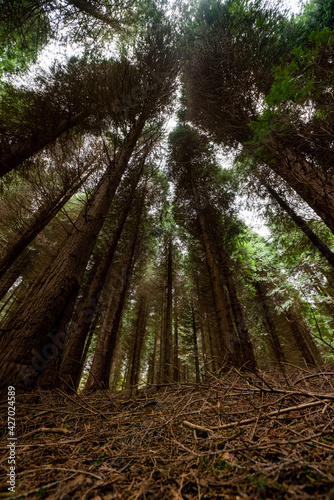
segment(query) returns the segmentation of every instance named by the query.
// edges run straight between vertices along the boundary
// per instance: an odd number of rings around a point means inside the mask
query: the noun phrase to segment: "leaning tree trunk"
[[[54,143],[62,134],[71,130],[77,125],[81,124],[91,113],[93,108],[91,109],[83,110],[68,118],[61,119],[61,116],[58,117],[58,124],[51,123],[49,128],[42,130],[27,138],[23,138],[0,152],[0,177],[1,177],[20,165],[24,161],[36,154],[49,145]]]
[[[91,198],[79,216],[72,232],[65,240],[60,251],[54,261],[34,287],[23,303],[17,316],[5,325],[5,332],[0,341],[0,346],[3,355],[0,365],[1,386],[11,384],[17,387],[31,388],[35,386],[44,369],[48,364],[64,347],[65,332],[61,330],[62,317],[67,313],[69,305],[74,305],[73,297],[75,297],[81,285],[83,274],[109,208],[119,181],[127,165],[145,123],[145,119],[139,119],[124,141],[115,158],[116,171],[109,170],[105,173]],[[49,387],[49,381],[45,387]]]
[[[327,246],[312,230],[308,225],[288,204],[278,193],[274,188],[267,183],[261,180],[262,183],[268,191],[278,204],[293,220],[299,228],[309,239],[325,258],[329,263],[334,268],[334,254]]]
[[[85,181],[92,174],[92,170],[88,171],[83,178],[74,182],[70,188],[60,192],[57,197],[46,201],[33,215],[29,220],[25,222],[25,230],[20,236],[12,239],[6,244],[6,248],[2,249],[2,255],[0,259],[0,279],[15,261],[20,257],[22,253],[33,240],[46,226],[55,216]]]
[[[277,137],[271,136],[268,146],[269,150],[274,157],[269,166],[272,170],[286,181],[320,217],[334,234],[334,181],[333,176],[327,174],[318,167],[312,164],[305,159],[294,152],[288,147],[283,144]]]
[[[34,255],[35,252],[31,249],[29,249],[21,255],[19,259],[15,263],[5,274],[0,281],[0,302],[15,282],[20,276],[24,275],[26,269],[35,256]]]

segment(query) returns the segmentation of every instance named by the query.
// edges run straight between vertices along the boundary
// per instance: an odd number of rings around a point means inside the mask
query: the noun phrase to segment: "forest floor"
[[[66,395],[57,390],[50,392],[38,391],[28,394],[16,394],[16,493],[9,494],[6,474],[8,468],[7,425],[3,426],[2,450],[0,463],[4,478],[0,485],[0,498],[15,498],[67,500],[74,499],[257,499],[334,499],[334,372],[328,369],[321,372],[293,371],[286,380],[280,375],[271,376],[264,374],[248,376],[234,368],[228,373],[213,377],[199,384],[189,383],[147,387],[138,391],[127,390],[119,392],[103,391],[93,395]],[[7,400],[1,400],[1,416],[7,421]]]

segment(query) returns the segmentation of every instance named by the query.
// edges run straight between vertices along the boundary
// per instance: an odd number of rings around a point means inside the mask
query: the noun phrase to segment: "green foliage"
[[[30,64],[36,61],[39,52],[47,41],[50,35],[50,28],[49,21],[43,8],[30,0],[17,0],[10,2],[6,0],[2,0],[0,19],[0,79],[4,73],[15,73],[27,69]],[[30,12],[33,8],[33,14]]]

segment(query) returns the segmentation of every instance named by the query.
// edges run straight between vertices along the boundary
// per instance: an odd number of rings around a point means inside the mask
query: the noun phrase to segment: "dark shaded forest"
[[[334,498],[333,424],[334,376],[334,0],[310,0],[293,12],[280,2],[261,0],[203,0],[194,2],[154,0],[0,0],[0,378],[2,431],[1,498],[119,499],[258,499]]]

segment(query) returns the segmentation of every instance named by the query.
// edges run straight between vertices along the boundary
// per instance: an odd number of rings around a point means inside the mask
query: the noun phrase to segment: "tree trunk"
[[[196,283],[197,295],[199,315],[199,326],[201,338],[203,358],[204,374],[206,378],[208,375],[208,366],[209,362],[208,359],[210,358],[210,354],[208,351],[208,344],[206,336],[206,333],[204,329],[203,319],[204,315],[202,306],[201,302],[199,284],[197,278],[196,279]]]
[[[191,306],[192,316],[192,327],[193,339],[194,351],[195,367],[196,379],[196,383],[200,383],[200,379],[199,358],[198,345],[197,338],[197,334],[196,321],[194,307],[192,302]]]
[[[175,382],[179,382],[179,348],[178,327],[178,316],[177,297],[175,293],[174,296],[174,352],[173,373],[173,381]]]
[[[291,315],[292,314],[287,314],[287,319],[294,339],[306,363],[310,367],[316,367],[317,363],[302,334],[299,329],[299,327],[297,323]]]
[[[91,198],[79,216],[72,232],[66,239],[54,261],[34,287],[22,305],[18,315],[5,325],[6,332],[2,337],[0,343],[3,355],[0,367],[1,386],[11,384],[17,387],[32,388],[47,365],[64,347],[65,332],[60,329],[62,318],[69,304],[73,304],[73,299],[77,294],[81,284],[83,275],[94,245],[96,241],[120,179],[127,165],[145,122],[139,119],[136,125],[125,139],[122,146],[116,155],[115,161],[116,169],[105,173]]]
[[[144,167],[144,162],[137,173],[124,202],[124,207],[117,221],[116,228],[111,235],[107,243],[106,248],[87,293],[77,322],[73,329],[74,330],[67,345],[61,362],[60,377],[62,379],[61,386],[63,390],[72,386],[76,392],[80,380],[82,368],[82,355],[87,335],[99,304],[100,298],[117,245],[120,238],[131,207],[134,195]]]
[[[275,158],[268,166],[273,170],[289,184],[320,217],[334,234],[334,181],[332,176],[328,175],[315,165],[311,164],[301,156],[299,156],[289,148],[282,144],[280,140],[272,135],[268,147]]]
[[[222,285],[220,273],[214,255],[210,238],[206,228],[206,223],[201,209],[199,197],[197,189],[193,179],[191,179],[192,188],[195,205],[198,219],[202,235],[202,239],[205,251],[206,259],[213,295],[214,305],[217,318],[217,324],[220,338],[223,344],[224,354],[223,352],[224,357],[226,356],[228,361],[238,363],[235,346],[238,341],[232,328],[231,319],[229,316],[228,306],[224,297],[223,285]]]
[[[274,322],[267,303],[267,299],[263,291],[262,287],[258,281],[254,281],[253,284],[257,292],[259,300],[260,305],[271,337],[273,349],[278,363],[287,362],[279,339],[277,333]]]
[[[244,317],[242,309],[231,273],[227,263],[227,258],[223,253],[221,256],[222,272],[224,277],[230,300],[230,303],[236,326],[240,342],[241,352],[244,366],[252,371],[256,370],[256,362],[252,344],[249,335],[248,329],[244,319]]]
[[[139,305],[138,310],[136,331],[134,336],[132,349],[131,356],[130,368],[129,385],[132,387],[138,385],[140,368],[140,359],[141,355],[146,331],[147,315],[148,315],[147,300],[145,296],[141,296],[139,300]]]
[[[117,337],[125,303],[126,296],[134,260],[135,251],[137,242],[139,221],[137,226],[122,275],[121,284],[118,293],[118,298],[115,307],[111,324],[103,338],[99,339],[89,376],[85,389],[91,391],[95,391],[99,389],[108,389],[111,368],[112,358],[117,339]]]
[[[162,356],[161,360],[162,374],[162,383],[170,383],[173,377],[172,366],[173,359],[172,338],[172,289],[173,283],[172,268],[173,264],[172,253],[172,237],[170,236],[168,240],[167,272],[166,308],[165,320],[162,339]]]
[[[31,250],[27,250],[15,263],[5,274],[0,281],[0,300],[2,300],[9,290],[13,285],[18,278],[24,273],[31,260],[35,258],[36,251]]]
[[[287,203],[285,200],[283,200],[276,190],[266,183],[261,180],[262,183],[266,188],[271,195],[279,205],[293,220],[296,224],[303,232],[321,253],[329,263],[334,268],[334,254],[321,239],[317,236],[303,219],[299,216],[296,213]]]
[[[18,166],[24,161],[36,154],[50,144],[54,143],[57,138],[77,125],[81,124],[91,113],[91,110],[81,111],[68,118],[61,119],[60,117],[57,125],[52,122],[50,129],[46,129],[26,139],[22,139],[11,146],[10,150],[3,150],[0,154],[0,177],[4,176],[7,173]]]

